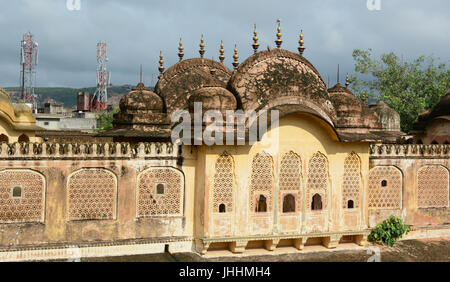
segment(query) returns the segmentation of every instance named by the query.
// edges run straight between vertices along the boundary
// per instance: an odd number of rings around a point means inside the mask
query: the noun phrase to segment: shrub
[[[397,240],[410,231],[410,226],[403,223],[401,219],[394,216],[390,216],[389,218],[376,226],[368,237],[369,242],[382,242],[391,247],[395,244]]]

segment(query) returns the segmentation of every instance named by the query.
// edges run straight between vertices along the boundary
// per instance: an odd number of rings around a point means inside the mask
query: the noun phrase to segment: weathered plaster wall
[[[78,152],[75,147],[64,148],[59,144],[41,143],[41,153],[38,153],[38,148],[32,144],[27,144],[31,147],[27,154],[16,144],[2,144],[0,156],[0,171],[31,171],[36,172],[45,178],[43,208],[43,220],[20,222],[8,222],[0,217],[0,247],[52,245],[64,245],[114,241],[171,238],[192,238],[193,215],[191,201],[187,206],[185,199],[193,199],[193,189],[186,189],[187,185],[193,187],[192,178],[185,179],[183,171],[177,166],[177,147],[167,144],[142,144],[135,148],[130,148],[128,144],[119,144],[115,143],[103,144],[103,152],[99,144],[92,144],[92,149],[87,145],[81,145]],[[161,214],[146,216],[139,216],[137,210],[139,203],[137,202],[138,176],[145,171],[153,170],[162,167],[178,172],[173,175],[181,175],[174,180],[181,186],[181,212],[176,214]],[[73,220],[69,214],[69,197],[88,198],[89,194],[81,195],[75,191],[73,195],[69,195],[68,186],[70,175],[87,168],[105,170],[117,180],[117,186],[113,196],[116,207],[111,215],[104,219],[89,219],[92,214],[108,210],[101,197],[110,193],[106,186],[111,184],[104,183],[98,174],[92,174],[92,178],[74,186],[80,192],[92,183],[97,191],[104,192],[85,202],[80,216],[88,218]],[[16,202],[33,200],[29,189],[27,176],[17,176],[4,178],[0,172],[1,181],[9,180],[8,185],[23,184],[22,198],[15,199],[7,193],[2,206],[9,205],[13,213]],[[36,209],[35,204],[26,205],[25,214]],[[144,183],[143,189],[155,189]],[[173,189],[168,184],[166,189]],[[172,204],[173,200],[166,204]]]
[[[448,197],[449,193],[449,184],[448,171],[450,167],[450,145],[384,145],[378,146],[372,145],[371,150],[370,167],[373,168],[379,167],[394,166],[401,172],[402,178],[402,190],[401,205],[400,209],[386,209],[378,208],[369,210],[369,222],[371,226],[385,219],[392,214],[406,219],[406,222],[417,227],[430,226],[436,226],[450,223],[450,213]],[[441,167],[443,172],[434,177],[429,178],[423,185],[423,189],[430,189],[430,196],[437,199],[446,197],[446,205],[439,204],[435,207],[420,207],[418,194],[419,188],[418,172],[426,166]]]
[[[204,208],[206,212],[204,231],[206,237],[245,236],[283,234],[293,234],[365,229],[366,223],[366,206],[361,204],[359,209],[343,210],[342,205],[342,189],[345,159],[350,153],[355,152],[361,160],[361,203],[365,202],[363,193],[367,183],[369,156],[369,145],[364,143],[343,143],[338,141],[335,133],[324,121],[307,114],[294,114],[281,118],[278,130],[269,131],[260,141],[251,146],[214,146],[205,148],[206,162],[204,175],[205,179],[205,193],[206,199]],[[250,210],[250,192],[252,169],[252,162],[255,156],[264,152],[272,157],[273,175],[273,188],[272,192],[273,208],[266,213],[256,213]],[[233,197],[235,207],[231,214],[220,214],[212,210],[213,199],[212,192],[214,186],[215,164],[219,156],[225,152],[234,159],[234,190]],[[298,196],[299,201],[295,213],[283,214],[282,209],[282,201],[279,189],[280,162],[284,154],[292,151],[301,158],[302,180]],[[327,158],[328,166],[327,186],[328,186],[327,208],[321,211],[308,211],[307,207],[311,205],[311,199],[306,199],[306,189],[311,158],[319,152]],[[317,229],[311,228],[315,225],[319,225]],[[216,230],[228,230],[220,233]]]

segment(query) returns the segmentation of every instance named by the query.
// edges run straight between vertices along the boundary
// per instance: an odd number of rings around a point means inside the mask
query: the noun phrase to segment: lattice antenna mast
[[[34,92],[34,90],[36,79],[36,67],[38,63],[38,43],[34,39],[32,34],[28,32],[24,34],[21,43],[21,56],[20,60],[21,68],[20,74],[21,96],[25,103],[31,104],[32,110],[36,112],[37,108],[37,97]]]
[[[93,96],[91,103],[91,109],[100,110],[105,110],[107,106],[107,87],[110,82],[109,78],[109,74],[107,72],[107,64],[108,60],[107,53],[107,45],[103,42],[99,42],[97,45],[97,88]]]

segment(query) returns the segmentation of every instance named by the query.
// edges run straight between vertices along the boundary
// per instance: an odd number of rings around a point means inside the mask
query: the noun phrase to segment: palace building
[[[301,251],[307,245],[321,244],[328,248],[335,248],[339,243],[350,242],[364,246],[371,228],[391,215],[404,219],[412,228],[408,238],[450,236],[449,182],[450,144],[406,144],[401,131],[399,114],[382,102],[370,106],[352,93],[347,79],[345,85],[338,83],[329,90],[319,73],[304,56],[305,47],[302,33],[297,53],[282,49],[281,29],[278,25],[276,48],[260,51],[256,27],[254,33],[253,54],[241,63],[235,46],[232,71],[224,65],[224,45],[220,44],[219,61],[204,58],[204,38],[200,44],[200,58],[185,59],[181,39],[179,45],[179,62],[165,70],[162,53],[160,57],[160,77],[153,92],[140,83],[120,100],[120,112],[114,116],[114,129],[99,135],[110,142],[21,142],[12,137],[0,145],[0,260],[71,258],[74,247],[85,257],[140,254],[169,251],[206,253],[221,249],[240,254],[251,248],[271,251],[280,246],[292,246]],[[276,128],[271,122],[267,131],[260,134],[255,142],[250,142],[251,122],[245,122],[243,137],[233,144],[211,145],[200,143],[183,144],[172,142],[171,136],[179,121],[173,121],[173,114],[182,110],[192,117],[197,102],[201,102],[202,112],[213,111],[227,115],[229,111],[279,112]],[[448,132],[449,107],[444,106],[421,117],[419,127],[428,137],[431,133],[424,128],[436,128]],[[214,125],[226,132],[236,133],[237,121],[226,121]],[[212,122],[202,120],[200,129],[206,129]],[[441,103],[448,103],[448,93]],[[2,131],[12,125],[4,123]],[[2,111],[8,104],[1,102]]]

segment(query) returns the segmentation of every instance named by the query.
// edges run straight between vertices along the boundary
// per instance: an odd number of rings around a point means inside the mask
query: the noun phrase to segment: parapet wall
[[[64,159],[68,158],[73,159],[96,159],[100,158],[104,159],[112,158],[110,159],[121,158],[131,159],[142,158],[159,158],[166,157],[177,158],[178,146],[171,143],[162,142],[148,143],[139,143],[132,147],[129,143],[119,143],[115,142],[105,143],[31,143],[17,142],[9,144],[4,142],[0,146],[0,159],[24,159]]]

